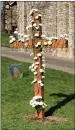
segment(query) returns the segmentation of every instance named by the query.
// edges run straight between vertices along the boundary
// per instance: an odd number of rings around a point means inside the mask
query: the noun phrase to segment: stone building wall
[[[73,53],[75,41],[74,37],[75,33],[75,25],[74,27],[75,21],[75,2],[48,2],[42,1],[44,2],[39,2],[35,1],[37,2],[18,2],[19,6],[21,6],[21,3],[24,4],[23,8],[21,7],[19,11],[20,11],[19,16],[20,17],[19,21],[18,25],[19,23],[19,31],[25,32],[26,34],[26,27],[26,26],[30,24],[29,17],[29,13],[32,8],[38,8],[39,11],[42,15],[42,23],[43,25],[42,30],[43,34],[47,36],[48,37],[59,37],[60,35],[67,34],[68,41],[69,47],[65,55],[66,57],[70,57],[73,58]],[[21,12],[25,13],[23,14],[23,16]],[[23,18],[24,22],[20,20],[22,20]],[[21,23],[21,27],[20,29],[20,25]],[[31,33],[29,32],[27,32],[27,33]],[[21,13],[21,17],[20,15]],[[56,54],[57,56],[57,53]],[[63,53],[62,54],[63,56]]]
[[[19,33],[24,33],[24,20],[25,22],[24,15],[24,2],[20,2],[20,4],[17,3],[17,7],[18,11],[17,9],[18,16],[19,16],[17,20],[18,24],[18,27]]]
[[[67,2],[58,2],[57,5],[57,34],[58,38],[60,35],[67,34],[68,36],[69,30],[68,31],[69,26],[69,3]]]
[[[30,24],[29,19],[29,13],[32,8],[38,8],[39,11],[42,15],[42,22],[43,26],[42,30],[43,34],[49,37],[52,36],[56,36],[56,2],[25,2],[25,4],[27,8],[27,24],[29,25]]]
[[[22,2],[24,1],[20,2],[17,2],[17,20],[18,32],[23,34],[26,33],[27,19],[27,7],[26,2]]]
[[[74,53],[75,39],[75,2],[69,2],[69,51],[70,57],[74,57]]]
[[[17,8],[15,4],[13,7],[12,5],[12,26],[16,26],[17,24]]]
[[[5,4],[5,28],[8,32],[9,33],[14,31],[17,26],[17,8],[16,4],[10,6],[9,2],[8,5],[6,2]]]

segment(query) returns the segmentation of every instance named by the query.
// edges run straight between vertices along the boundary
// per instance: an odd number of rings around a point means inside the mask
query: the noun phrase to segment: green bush
[[[8,33],[4,32],[1,32],[1,46],[9,47],[9,37]]]

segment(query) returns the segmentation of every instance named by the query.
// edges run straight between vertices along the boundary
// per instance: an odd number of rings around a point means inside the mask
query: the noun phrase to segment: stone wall
[[[66,34],[68,35],[69,31],[68,32],[69,22],[69,3],[67,2],[58,2],[57,5],[57,36],[61,36],[59,35],[63,34],[61,35]]]
[[[13,27],[16,28],[17,24],[17,6],[15,5],[10,7],[10,6],[9,4],[7,9],[5,6],[5,28],[9,33],[13,31]]]
[[[75,2],[69,2],[69,53],[70,57],[74,57],[74,53],[75,39]]]
[[[17,21],[19,33],[24,33],[24,20],[25,22],[24,15],[24,2],[19,2],[21,3],[17,2],[17,12],[18,16]]]
[[[27,7],[27,24],[29,25],[30,24],[29,19],[29,13],[32,8],[37,8],[38,6],[39,11],[42,15],[42,22],[43,26],[42,30],[43,34],[49,37],[52,36],[56,36],[56,2],[25,2],[25,4]]]
[[[18,2],[20,7],[19,8],[19,19],[18,23],[19,31],[25,32],[26,34],[26,26],[30,24],[29,17],[29,13],[32,8],[38,8],[40,13],[42,14],[42,22],[43,26],[42,30],[43,34],[47,36],[48,37],[56,37],[54,36],[58,37],[62,34],[63,36],[63,34],[67,34],[68,41],[69,45],[69,49],[63,54],[62,52],[62,56],[70,57],[73,58],[73,52],[74,44],[75,40],[74,42],[75,26],[74,27],[75,19],[75,8],[74,10],[75,6],[75,2],[48,2],[42,1],[44,2]],[[56,51],[55,55],[59,55],[56,53],[59,51]],[[25,5],[22,8],[21,4]],[[27,33],[32,33],[28,31]],[[22,20],[23,18],[24,22]],[[60,50],[59,48],[58,50]],[[53,51],[52,52],[53,54]],[[60,54],[60,51],[59,52]]]

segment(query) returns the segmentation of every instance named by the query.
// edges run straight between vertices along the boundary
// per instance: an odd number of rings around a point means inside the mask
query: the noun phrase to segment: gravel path
[[[49,53],[46,52],[44,55],[46,60],[45,63],[46,63],[46,67],[54,69],[59,70],[70,73],[74,74],[74,60],[72,59],[58,58],[59,57],[50,56]],[[6,57],[21,61],[25,62],[29,62],[32,63],[33,61],[33,56],[31,56],[29,55],[33,52],[30,50],[27,51],[29,52],[21,52],[16,49],[7,48],[5,47],[1,47],[1,55]]]

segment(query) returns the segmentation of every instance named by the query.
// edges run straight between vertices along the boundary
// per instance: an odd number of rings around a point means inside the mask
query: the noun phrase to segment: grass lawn
[[[45,77],[47,77],[44,79],[45,89],[45,95],[44,93],[45,101],[46,105],[47,103],[46,111],[48,111],[50,116],[51,115],[52,115],[60,117],[64,117],[68,120],[65,122],[66,121],[62,122],[58,123],[59,122],[54,123],[48,122],[39,122],[32,120],[23,120],[22,116],[23,117],[25,115],[30,115],[34,113],[35,111],[35,109],[30,106],[29,102],[30,100],[33,96],[33,85],[31,85],[31,81],[33,80],[33,76],[31,72],[29,71],[29,67],[30,63],[23,63],[24,69],[25,77],[20,78],[16,79],[15,78],[11,78],[8,73],[8,65],[14,63],[21,63],[21,62],[3,57],[2,58],[2,63],[1,61],[2,66],[1,70],[2,70],[1,82],[2,86],[1,90],[2,94],[2,100],[1,98],[2,104],[2,130],[74,130],[74,97],[75,99],[74,92],[74,75],[63,72],[50,69],[46,69]]]
[[[1,46],[8,47],[9,47],[9,35],[5,32],[1,32]]]

